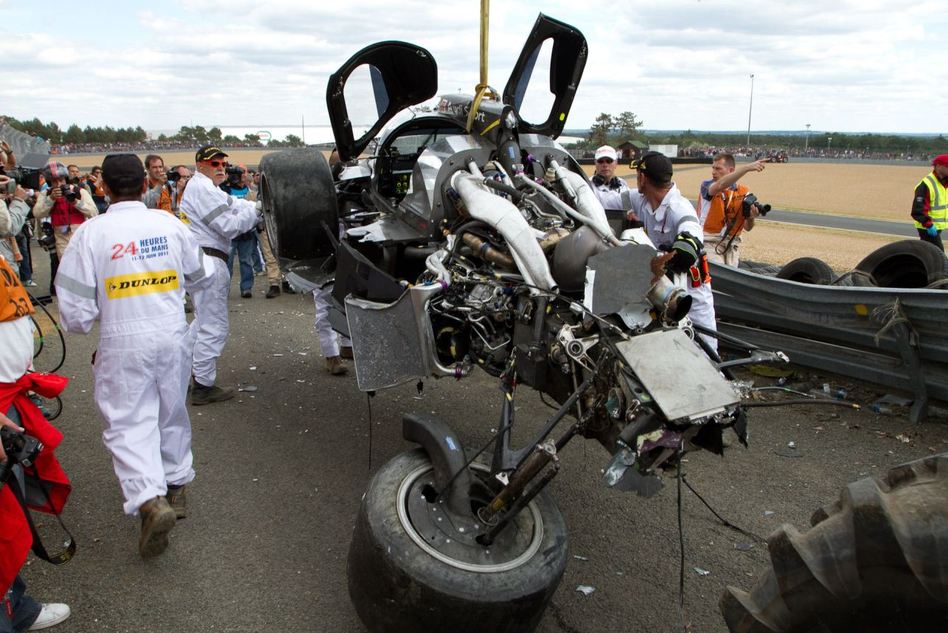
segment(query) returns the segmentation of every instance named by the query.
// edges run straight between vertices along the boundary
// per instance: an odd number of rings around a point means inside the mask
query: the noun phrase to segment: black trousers
[[[931,243],[938,247],[939,249],[944,250],[943,242],[941,236],[941,231],[939,231],[937,235],[933,237],[929,235],[925,229],[917,229],[920,238],[924,241]]]

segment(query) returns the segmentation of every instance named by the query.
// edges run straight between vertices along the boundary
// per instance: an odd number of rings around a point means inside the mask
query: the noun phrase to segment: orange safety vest
[[[10,265],[5,258],[0,257],[0,322],[11,321],[34,313],[34,308],[28,294]]]
[[[728,231],[728,235],[739,235],[743,229],[744,225],[742,206],[744,196],[750,191],[745,185],[737,185],[736,188],[729,188],[719,193],[712,198],[710,207],[704,225],[705,235],[718,235],[726,225],[734,227]]]

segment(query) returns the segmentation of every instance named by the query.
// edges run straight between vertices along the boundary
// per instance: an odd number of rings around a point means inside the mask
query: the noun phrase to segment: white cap
[[[618,159],[616,150],[612,146],[605,145],[598,148],[595,153],[595,160],[597,161],[602,158],[611,158],[614,162]]]

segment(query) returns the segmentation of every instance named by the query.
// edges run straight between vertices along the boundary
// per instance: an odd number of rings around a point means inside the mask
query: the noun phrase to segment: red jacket
[[[53,452],[62,440],[62,433],[48,422],[41,412],[27,396],[27,391],[33,391],[45,397],[53,397],[61,393],[68,383],[67,378],[53,374],[30,373],[23,376],[15,383],[0,383],[0,411],[6,412],[12,404],[20,415],[21,424],[28,434],[37,438],[45,445],[32,467],[25,469],[27,477],[40,478],[44,482],[50,500],[39,505],[29,504],[32,509],[54,514],[61,512],[71,490],[71,485]],[[24,563],[32,542],[31,533],[22,509],[7,484],[0,488],[0,594],[5,593]]]

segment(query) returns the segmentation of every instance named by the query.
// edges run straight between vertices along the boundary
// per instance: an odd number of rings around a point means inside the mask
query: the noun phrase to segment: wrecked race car
[[[641,229],[616,226],[596,198],[580,165],[555,140],[562,131],[587,59],[587,41],[576,28],[542,15],[535,24],[502,94],[487,98],[453,95],[442,97],[434,111],[422,111],[383,130],[399,114],[436,96],[438,65],[427,50],[406,42],[386,41],[360,50],[330,77],[326,97],[340,161],[332,167],[314,147],[269,154],[261,162],[261,194],[270,242],[292,284],[310,290],[333,283],[332,326],[352,339],[358,388],[368,392],[434,377],[463,378],[478,368],[497,378],[503,390],[502,420],[490,443],[472,450],[444,421],[409,411],[403,418],[403,437],[420,445],[379,467],[364,494],[348,556],[349,597],[369,631],[531,631],[536,627],[565,570],[569,549],[565,523],[546,487],[559,471],[558,455],[576,438],[596,439],[611,455],[603,459],[606,485],[648,496],[662,488],[661,471],[674,470],[687,450],[722,451],[722,430],[732,427],[742,441],[747,437],[740,392],[717,357],[700,347],[687,316],[691,300],[681,285],[652,271],[657,252]],[[523,446],[512,446],[516,391],[525,385],[555,400],[557,408],[536,436]],[[357,139],[350,114],[360,78],[370,84],[361,94],[372,95],[378,119]],[[782,355],[757,351],[744,361],[786,360]],[[545,108],[530,100],[538,90]]]

